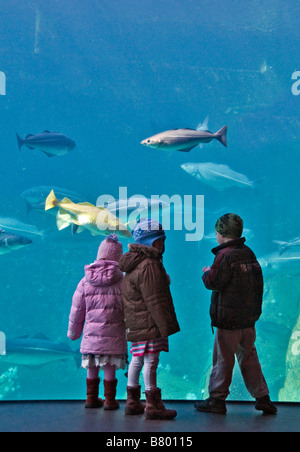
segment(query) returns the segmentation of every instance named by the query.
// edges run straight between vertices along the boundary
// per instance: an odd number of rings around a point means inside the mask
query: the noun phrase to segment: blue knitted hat
[[[132,232],[133,237],[136,243],[150,247],[151,247],[156,240],[161,239],[166,239],[166,235],[164,230],[162,226],[158,221],[150,219],[140,219],[137,223]]]

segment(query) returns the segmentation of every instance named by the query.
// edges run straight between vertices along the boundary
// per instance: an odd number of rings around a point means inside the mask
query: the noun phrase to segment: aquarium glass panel
[[[207,397],[214,341],[209,312],[212,293],[202,283],[202,269],[213,264],[212,249],[217,246],[215,228],[216,220],[225,213],[236,213],[244,219],[246,243],[256,254],[264,272],[264,296],[263,313],[257,324],[257,351],[273,401],[300,402],[300,212],[299,208],[300,76],[300,4],[298,0],[233,0],[225,3],[220,0],[10,0],[1,2],[0,29],[0,188],[0,400],[84,399],[86,394],[86,370],[81,368],[80,339],[73,342],[66,336],[73,295],[84,274],[84,267],[97,259],[98,248],[107,230],[101,229],[105,220],[97,214],[109,211],[108,222],[120,221],[130,233],[138,219],[150,217],[162,221],[167,236],[164,262],[181,331],[169,337],[169,353],[161,352],[157,383],[166,399],[200,400]],[[236,364],[229,399],[234,400],[252,400]],[[126,399],[126,369],[117,371],[118,399]],[[123,231],[118,235],[126,253],[133,238]]]

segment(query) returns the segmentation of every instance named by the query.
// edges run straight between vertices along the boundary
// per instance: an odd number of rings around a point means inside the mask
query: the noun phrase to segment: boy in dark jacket
[[[146,419],[158,419],[165,420],[175,418],[177,414],[175,410],[167,410],[161,400],[161,390],[157,387],[156,376],[160,352],[169,350],[168,337],[180,331],[170,290],[170,280],[161,261],[164,252],[166,235],[162,227],[157,221],[149,219],[143,219],[138,222],[133,231],[133,236],[136,243],[129,245],[129,252],[122,257],[120,263],[120,269],[126,273],[123,283],[122,292],[127,333],[127,340],[132,342],[131,351],[133,357],[129,367],[127,392],[128,396],[125,411],[127,415],[141,414],[145,411]],[[143,367],[146,399],[146,407],[140,402],[141,388],[139,381],[140,373]]]
[[[206,288],[213,291],[210,313],[212,321],[212,327],[217,327],[213,358],[213,370],[211,375],[209,388],[210,398],[204,401],[196,402],[195,407],[198,411],[202,411],[223,414],[227,413],[225,400],[228,398],[236,356],[239,364],[244,381],[249,392],[256,400],[255,408],[269,414],[275,414],[277,409],[270,399],[268,387],[262,372],[255,345],[256,335],[255,325],[262,313],[263,290],[264,285],[262,271],[255,255],[250,248],[245,245],[246,238],[242,238],[243,228],[243,221],[237,214],[226,214],[218,220],[216,227],[217,239],[219,246],[212,250],[216,257],[212,267],[203,267],[203,280]]]

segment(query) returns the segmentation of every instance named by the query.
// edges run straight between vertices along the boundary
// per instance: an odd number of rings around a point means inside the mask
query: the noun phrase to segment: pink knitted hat
[[[116,234],[112,234],[103,241],[100,246],[98,252],[97,260],[104,259],[119,262],[120,259],[123,254],[123,246],[121,242],[120,243]]]

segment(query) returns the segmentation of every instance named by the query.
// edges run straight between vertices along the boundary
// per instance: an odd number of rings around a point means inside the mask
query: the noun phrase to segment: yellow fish
[[[129,238],[132,235],[125,225],[114,215],[106,209],[102,207],[97,207],[87,202],[76,204],[66,197],[62,201],[58,201],[53,189],[47,198],[45,205],[45,209],[46,211],[56,207],[60,208],[57,214],[57,226],[59,230],[65,229],[72,224],[72,233],[81,232],[85,229],[89,230],[94,235],[109,235],[113,232],[117,233],[121,236]]]

